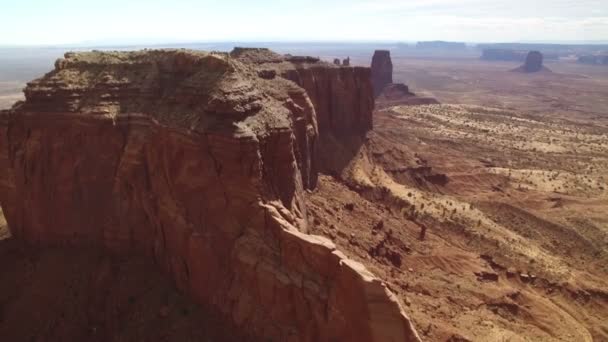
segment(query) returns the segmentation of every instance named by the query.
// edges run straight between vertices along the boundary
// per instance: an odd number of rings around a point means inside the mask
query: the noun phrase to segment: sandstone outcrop
[[[393,83],[393,67],[389,50],[376,50],[372,58],[371,68],[372,76],[372,80],[374,91],[374,95],[377,96],[381,93],[386,85]]]
[[[517,68],[512,71],[531,73],[542,71],[548,71],[548,69],[543,66],[543,54],[538,51],[530,51],[527,55],[524,64],[518,68]]]
[[[318,172],[328,166],[321,164],[327,146],[360,138],[372,127],[373,94],[369,68],[339,67],[308,57],[278,55],[263,49],[235,49],[231,54],[173,50],[72,53],[57,61],[54,70],[25,87],[26,100],[0,114],[0,203],[14,238],[36,246],[85,246],[127,256],[133,254],[151,258],[174,281],[177,287],[197,302],[212,308],[252,339],[280,341],[414,341],[420,340],[397,299],[378,278],[337,250],[330,240],[308,234],[304,189],[314,189]]]

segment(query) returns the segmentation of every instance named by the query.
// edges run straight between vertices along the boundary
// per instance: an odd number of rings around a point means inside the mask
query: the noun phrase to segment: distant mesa
[[[527,54],[527,56],[523,65],[511,71],[529,73],[533,73],[543,71],[550,71],[549,69],[543,66],[543,54],[538,51],[532,51]]]
[[[374,94],[376,97],[383,91],[384,87],[393,82],[392,73],[393,75],[393,66],[391,58],[390,51],[386,50],[376,50],[372,58],[371,69],[373,89],[374,89]]]
[[[416,44],[416,48],[423,49],[435,49],[458,50],[464,50],[467,48],[466,43],[462,42],[458,42],[436,41],[421,41]]]
[[[585,55],[579,56],[577,62],[582,64],[597,65],[601,65],[608,66],[608,54],[604,55],[602,54],[598,54],[600,55]]]
[[[530,50],[503,49],[489,48],[491,49],[484,49],[482,52],[481,59],[488,61],[510,61],[525,62],[526,59]],[[554,53],[543,53],[543,58],[549,60],[558,60],[558,55]]]

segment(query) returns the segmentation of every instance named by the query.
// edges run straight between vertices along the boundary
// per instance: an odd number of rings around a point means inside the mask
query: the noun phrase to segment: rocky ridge
[[[308,234],[307,209],[303,199],[304,190],[315,188],[318,171],[340,167],[340,163],[323,163],[342,145],[362,140],[364,133],[372,127],[373,94],[369,68],[339,67],[308,57],[278,55],[263,49],[235,49],[231,54],[180,50],[70,53],[56,62],[55,69],[40,79],[30,82],[24,92],[27,100],[0,114],[0,201],[14,239],[38,246],[75,246],[102,249],[118,255],[136,254],[155,259],[155,263],[172,278],[179,289],[197,302],[212,308],[252,339],[304,341],[415,341],[420,340],[397,299],[378,278],[337,250],[330,240]]]

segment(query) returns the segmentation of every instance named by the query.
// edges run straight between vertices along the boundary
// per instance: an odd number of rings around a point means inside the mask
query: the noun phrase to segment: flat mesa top
[[[89,115],[102,115],[114,118],[120,114],[141,113],[148,115],[167,125],[193,129],[202,129],[219,122],[257,122],[256,126],[270,125],[286,126],[288,122],[283,103],[291,93],[304,91],[299,86],[283,77],[289,71],[314,67],[334,69],[338,67],[313,57],[281,55],[267,49],[245,48],[235,48],[231,53],[180,49],[163,49],[157,50],[69,52],[56,61],[54,69],[42,77],[28,83],[24,91],[26,100],[13,106],[12,112],[45,113],[75,113]]]

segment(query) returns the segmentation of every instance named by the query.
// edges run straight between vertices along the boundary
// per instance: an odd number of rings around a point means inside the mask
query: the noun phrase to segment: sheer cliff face
[[[387,85],[393,83],[393,77],[392,79],[393,70],[392,59],[391,61],[390,51],[384,50],[376,50],[372,58],[371,70],[373,87],[375,96],[379,96]]]
[[[13,237],[35,245],[88,246],[119,254],[141,254],[152,258],[175,282],[179,288],[200,303],[213,308],[237,326],[245,336],[275,340],[312,341],[407,341],[419,339],[398,302],[382,283],[360,265],[344,257],[329,240],[307,234],[303,189],[315,187],[321,141],[342,142],[371,128],[372,94],[368,69],[330,66],[308,58],[283,57],[264,50],[235,50],[231,55],[178,50],[68,54],[56,63],[55,70],[26,86],[26,101],[0,115],[0,201]]]

